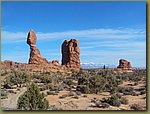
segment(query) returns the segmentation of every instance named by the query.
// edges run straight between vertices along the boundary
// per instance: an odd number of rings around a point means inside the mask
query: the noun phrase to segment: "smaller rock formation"
[[[25,63],[14,62],[9,60],[6,60],[3,62],[3,66],[7,68],[17,68],[23,65],[25,65]]]
[[[49,62],[44,58],[41,56],[40,52],[36,47],[36,35],[33,30],[30,30],[27,37],[27,43],[30,47],[30,55],[29,62],[27,63],[32,64],[45,64]]]
[[[80,51],[78,41],[77,39],[73,39],[69,40],[65,40],[62,45],[62,65],[64,65],[69,68],[74,68],[72,69],[80,70]]]
[[[54,66],[60,66],[59,61],[57,60],[53,60],[52,63]]]
[[[132,70],[131,63],[124,59],[120,59],[119,62],[119,64],[117,68],[124,70]]]

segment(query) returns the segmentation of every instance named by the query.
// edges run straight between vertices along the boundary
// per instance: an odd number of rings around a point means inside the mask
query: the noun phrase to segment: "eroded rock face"
[[[131,64],[131,63],[124,59],[120,59],[119,62],[119,64],[117,68],[119,68],[125,70],[131,70],[132,69]]]
[[[73,68],[77,70],[81,69],[80,68],[80,51],[78,41],[77,39],[72,39],[70,40],[65,40],[62,45],[62,65],[65,65],[66,67]]]
[[[25,63],[14,62],[9,60],[5,60],[3,63],[4,67],[9,68],[15,68],[19,67],[23,65],[25,65]]]
[[[49,62],[44,58],[41,56],[40,52],[36,47],[36,35],[33,30],[30,30],[27,37],[27,43],[30,47],[30,55],[29,62],[27,63],[32,64],[45,64]]]
[[[59,61],[57,60],[53,60],[52,63],[54,66],[60,66]]]

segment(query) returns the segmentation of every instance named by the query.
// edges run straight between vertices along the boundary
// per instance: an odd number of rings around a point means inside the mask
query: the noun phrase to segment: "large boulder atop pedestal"
[[[27,37],[27,43],[30,47],[30,55],[29,62],[27,63],[32,64],[45,64],[49,62],[45,59],[45,58],[41,56],[40,52],[36,47],[36,35],[34,31],[32,30],[30,30]]]

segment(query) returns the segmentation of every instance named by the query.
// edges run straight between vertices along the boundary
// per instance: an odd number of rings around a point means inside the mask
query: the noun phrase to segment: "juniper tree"
[[[33,83],[26,89],[28,90],[24,92],[24,94],[19,97],[17,107],[18,105],[18,109],[23,110],[44,110],[48,109],[49,105],[48,101],[44,98],[44,94],[42,93],[40,93],[40,91],[37,85]]]

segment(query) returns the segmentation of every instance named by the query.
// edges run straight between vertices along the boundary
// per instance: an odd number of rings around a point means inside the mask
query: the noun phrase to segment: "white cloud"
[[[139,41],[141,42],[137,41],[127,41],[129,42],[123,41],[110,41],[104,40],[106,41],[100,41],[102,42],[96,41],[98,42],[94,41],[88,42],[83,42],[82,45],[85,45],[80,47],[82,49],[94,48],[99,47],[107,47],[120,48],[124,48],[122,47],[127,48],[132,48],[130,49],[135,48],[145,48],[146,46],[146,41]]]
[[[145,28],[118,28],[114,29],[110,28],[98,28],[100,29],[96,29],[80,30],[69,31],[61,32],[57,32],[47,33],[37,32],[37,36],[38,40],[42,40],[43,41],[47,40],[51,40],[71,38],[77,37],[78,38],[95,39],[126,39],[141,38],[146,36]],[[22,32],[14,32],[3,30],[2,33],[2,41],[5,43],[21,42],[26,40],[27,34],[28,33]]]
[[[22,52],[21,50],[21,52],[17,50],[17,52],[15,49],[14,51],[7,53],[3,53],[2,51],[2,59],[1,57],[2,61],[7,60],[9,60],[17,62],[27,63],[29,58],[29,53],[27,52]]]
[[[27,35],[27,33],[21,32],[14,32],[6,31],[2,31],[2,43],[3,41],[3,40],[10,43],[10,42],[14,43],[12,42],[19,42],[24,41],[24,39]]]

